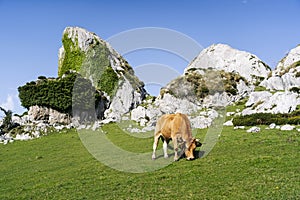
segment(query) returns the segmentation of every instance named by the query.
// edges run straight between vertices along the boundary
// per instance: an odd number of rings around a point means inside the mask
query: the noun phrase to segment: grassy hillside
[[[287,132],[276,130],[264,130],[263,126],[261,133],[248,133],[244,130],[235,130],[225,126],[217,144],[207,157],[189,161],[183,159],[157,171],[146,173],[136,174],[120,172],[105,166],[90,155],[82,144],[76,131],[53,134],[39,139],[23,142],[17,142],[7,145],[0,145],[0,199],[172,199],[300,199],[300,158],[299,154],[300,146],[300,135],[297,131]],[[119,128],[113,124],[109,124],[104,129],[111,140],[119,146],[131,151],[147,152],[152,150],[152,138],[133,138],[121,133]],[[206,130],[200,130],[197,134],[203,140]],[[162,154],[162,150],[158,150],[157,154]]]

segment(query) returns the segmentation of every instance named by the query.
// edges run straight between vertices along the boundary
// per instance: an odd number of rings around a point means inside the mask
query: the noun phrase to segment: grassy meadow
[[[106,166],[93,157],[84,146],[76,130],[65,131],[29,141],[19,141],[6,145],[0,145],[0,199],[300,199],[300,133],[293,131],[267,130],[262,125],[260,133],[248,133],[244,130],[235,130],[231,127],[224,127],[221,136],[211,152],[205,157],[190,161],[182,159],[156,171],[144,173],[130,173],[118,171]],[[152,152],[152,138],[132,137],[128,134],[124,134],[116,124],[108,124],[103,129],[107,136],[115,145],[132,152]],[[207,130],[194,130],[198,137],[203,140]],[[161,143],[156,155],[162,155]],[[111,151],[107,149],[107,155]]]

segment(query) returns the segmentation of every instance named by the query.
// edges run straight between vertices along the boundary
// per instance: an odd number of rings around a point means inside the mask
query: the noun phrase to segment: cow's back
[[[155,130],[155,134],[161,133],[166,139],[168,139],[175,136],[177,134],[178,134],[185,139],[191,137],[191,132],[190,123],[187,116],[183,114],[179,113],[175,113],[177,114],[166,114],[160,117],[157,123]]]
[[[179,113],[178,112],[174,118],[173,122],[174,134],[180,134],[180,135],[183,139],[187,139],[191,137],[191,130],[190,123],[188,118],[185,114]]]

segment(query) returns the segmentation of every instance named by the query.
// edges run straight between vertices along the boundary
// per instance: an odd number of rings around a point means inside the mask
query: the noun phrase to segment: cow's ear
[[[197,147],[203,146],[202,145],[202,144],[199,139],[195,139],[195,143]]]

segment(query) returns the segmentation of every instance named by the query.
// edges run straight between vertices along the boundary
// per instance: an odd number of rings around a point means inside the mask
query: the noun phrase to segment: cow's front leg
[[[173,140],[174,150],[174,161],[178,161],[179,157],[178,156],[178,144],[177,137],[173,138],[175,139],[171,139]]]
[[[160,135],[155,135],[154,137],[153,150],[152,159],[155,160],[156,158],[156,150],[158,143],[158,142]]]

